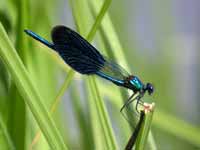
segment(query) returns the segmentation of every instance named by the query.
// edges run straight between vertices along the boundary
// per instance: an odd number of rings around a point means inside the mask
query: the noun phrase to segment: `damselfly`
[[[143,84],[140,79],[136,76],[128,73],[120,66],[116,63],[107,59],[94,47],[82,37],[79,34],[65,26],[60,25],[53,28],[51,34],[52,39],[52,43],[49,42],[35,33],[29,30],[25,30],[26,33],[35,39],[39,41],[50,48],[56,51],[64,60],[68,65],[78,72],[82,74],[91,75],[96,75],[101,77],[112,82],[118,86],[121,86],[129,89],[133,91],[133,93],[122,107],[120,111],[126,106],[133,101],[137,99],[136,108],[137,109],[138,104],[142,103],[141,99],[147,91],[150,96],[153,93],[154,89],[151,83]],[[140,93],[136,97],[134,95]]]

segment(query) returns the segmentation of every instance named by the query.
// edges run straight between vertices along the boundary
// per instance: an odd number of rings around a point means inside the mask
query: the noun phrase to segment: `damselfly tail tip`
[[[31,31],[27,29],[24,29],[24,31],[26,34],[30,34]]]

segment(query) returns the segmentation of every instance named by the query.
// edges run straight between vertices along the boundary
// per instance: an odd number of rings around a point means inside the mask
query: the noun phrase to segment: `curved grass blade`
[[[154,118],[153,125],[156,127],[160,128],[160,129],[169,133],[177,137],[198,147],[199,149],[200,147],[200,137],[199,139],[200,128],[198,127],[193,126],[186,122],[171,115],[160,110],[157,110],[154,116]],[[172,123],[173,121],[173,125]]]
[[[1,148],[4,149],[9,149],[14,150],[15,148],[9,133],[4,122],[0,116],[0,125],[1,137],[1,141],[5,141],[2,143],[1,144]]]
[[[101,8],[99,13],[98,14],[92,27],[93,27],[89,34],[88,33],[87,40],[90,41],[91,41],[94,36],[96,32],[96,31],[100,25],[104,16],[108,9],[112,1],[113,0],[105,0],[105,2],[104,2],[102,7]]]
[[[0,23],[0,38],[1,36],[0,43],[0,56],[7,68],[9,70],[14,82],[15,82],[17,88],[21,94],[24,99],[24,100],[28,105],[36,120],[38,124],[43,132],[45,136],[47,141],[52,149],[67,149],[67,148],[62,137],[58,131],[53,120],[45,107],[42,102],[42,99],[37,90],[28,73],[16,52],[9,39],[2,25]]]
[[[72,70],[71,69],[68,73],[68,74],[63,84],[56,97],[55,100],[50,109],[50,113],[52,114],[56,111],[56,107],[57,108],[62,96],[63,96],[65,92],[69,86],[74,76],[75,72]],[[41,130],[38,130],[35,135],[29,147],[31,148],[29,149],[33,149],[33,147],[39,140],[41,136]]]

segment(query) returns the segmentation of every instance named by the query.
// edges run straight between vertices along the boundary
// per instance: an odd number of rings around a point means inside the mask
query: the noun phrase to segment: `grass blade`
[[[24,149],[25,143],[26,131],[26,112],[27,114],[25,103],[22,98],[15,85],[16,84],[12,82],[10,93],[10,101],[14,102],[10,105],[10,110],[9,125],[9,129],[13,142],[15,145],[16,149]],[[18,15],[16,31],[16,49],[21,59],[26,67],[27,69],[28,67],[29,61],[33,59],[28,59],[29,54],[28,47],[28,42],[23,33],[23,29],[27,27],[28,25],[28,1],[26,0],[19,0],[19,2],[17,5],[17,15]]]
[[[140,113],[140,118],[137,125],[136,126],[127,144],[125,148],[125,150],[132,150],[133,146],[134,146],[137,139],[139,133],[141,129],[142,124],[144,121],[145,113],[146,112],[142,111]]]
[[[90,77],[89,82],[89,88],[91,91],[92,98],[94,105],[92,109],[91,110],[92,112],[95,111],[97,112],[96,119],[96,121],[92,123],[94,127],[96,123],[99,123],[101,127],[101,129],[103,133],[103,138],[106,144],[107,145],[103,148],[110,149],[116,149],[117,147],[117,146],[114,134],[113,133],[111,125],[109,121],[108,116],[105,105],[101,97],[97,88],[97,86],[94,77]],[[98,117],[98,121],[97,119]]]
[[[42,98],[41,97],[37,91],[34,84],[20,59],[10,41],[2,25],[0,23],[0,38],[1,36],[0,43],[0,56],[4,63],[8,69],[9,70],[14,82],[15,82],[17,88],[28,105],[34,116],[38,124],[43,132],[45,136],[47,141],[52,149],[67,149],[67,147],[66,147],[63,139],[59,133],[53,121],[53,120],[45,107],[42,102]]]
[[[150,110],[145,111],[144,123],[142,125],[141,132],[139,133],[136,145],[136,148],[134,149],[139,150],[144,150],[146,145],[146,143],[149,133],[150,129],[153,116],[154,108],[155,107],[154,103],[150,105],[149,103],[148,106],[151,106]],[[151,145],[154,143],[149,144]]]
[[[184,121],[173,116],[160,110],[157,110],[154,117],[153,125],[158,128],[169,133],[194,145],[200,148],[200,137],[199,139],[200,128],[193,126]],[[172,123],[173,121],[173,125]]]
[[[14,150],[15,148],[9,133],[7,130],[6,126],[4,122],[0,116],[0,130],[2,134],[1,135],[1,140],[0,141],[4,141],[5,142],[1,142],[1,148],[4,149],[9,149]]]
[[[90,41],[91,41],[100,25],[104,16],[105,16],[105,14],[107,11],[112,1],[113,0],[105,0],[104,4],[103,5],[100,10],[100,11],[97,16],[91,30],[90,31],[90,32],[87,37],[87,40]]]
[[[56,111],[56,107],[57,108],[62,96],[64,95],[64,93],[69,86],[71,81],[72,81],[73,76],[74,78],[74,73],[76,73],[72,70],[70,70],[63,84],[56,97],[54,102],[51,107],[50,112],[52,114]],[[35,135],[29,147],[31,148],[29,149],[33,149],[33,147],[39,140],[41,136],[41,130],[38,130]]]

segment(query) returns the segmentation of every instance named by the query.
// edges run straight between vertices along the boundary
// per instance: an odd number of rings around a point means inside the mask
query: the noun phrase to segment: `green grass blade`
[[[152,106],[151,110],[146,112],[145,113],[144,123],[142,125],[141,132],[139,132],[138,139],[137,138],[136,148],[134,149],[139,150],[144,150],[147,142],[146,142],[148,137],[151,126],[153,116],[154,108],[154,104],[148,104],[148,106]],[[148,144],[151,145],[155,143],[153,143]],[[153,147],[155,147],[154,145]]]
[[[89,109],[89,117],[90,121],[89,119],[91,125],[91,129],[93,134],[93,140],[95,145],[95,149],[98,150],[106,149],[106,144],[105,146],[104,138],[102,132],[101,124],[98,117],[98,113],[96,108],[94,99],[93,94],[91,91],[91,84],[89,79],[87,79],[88,81],[86,82],[87,88]]]
[[[120,65],[121,65],[125,68],[127,69],[125,70],[129,70],[123,50],[121,43],[119,39],[115,30],[115,29],[114,25],[113,25],[108,12],[106,13],[108,14],[105,14],[104,18],[101,24],[102,24],[101,28],[103,29],[102,31],[106,34],[104,34],[107,41],[110,45],[113,53],[116,59],[119,60],[120,60]],[[97,12],[98,9],[99,11],[100,0],[96,0],[96,1],[91,0],[92,9],[96,14]]]
[[[193,126],[178,118],[171,115],[160,110],[157,110],[154,116],[153,123],[154,126],[173,135],[190,143],[200,148],[200,140],[199,136],[200,132],[200,128],[198,127]]]
[[[87,37],[87,40],[90,41],[92,40],[96,32],[99,27],[100,23],[101,25],[102,20],[105,15],[105,14],[107,11],[112,1],[113,0],[105,0],[105,1],[101,9],[100,10],[100,11],[97,16],[91,30],[90,31],[90,32]]]
[[[92,77],[88,80],[90,80],[91,91],[93,96],[93,100],[95,101],[95,109],[97,109],[98,114],[98,118],[99,118],[101,126],[103,130],[105,140],[107,145],[107,149],[115,149],[117,148],[117,144],[115,138],[110,121],[109,120],[108,114],[105,106],[104,102],[99,93],[99,91],[97,87],[97,85],[95,81],[95,79],[96,78]]]
[[[68,74],[64,82],[57,95],[52,105],[51,106],[50,113],[52,114],[56,111],[56,107],[57,108],[62,96],[63,96],[66,90],[69,86],[74,76],[75,72],[72,70],[71,69],[68,73]],[[41,130],[38,130],[35,135],[29,147],[31,149],[33,149],[34,145],[36,145],[39,140],[41,136]]]
[[[30,59],[29,58],[29,51],[27,51],[28,47],[28,42],[27,38],[24,37],[26,36],[23,32],[25,28],[28,28],[28,17],[29,13],[28,8],[29,4],[28,6],[28,1],[26,0],[19,0],[19,4],[18,2],[17,7],[18,5],[17,10],[19,18],[17,21],[17,25],[16,34],[17,35],[16,42],[16,49],[19,55],[26,67],[29,63]]]
[[[9,39],[2,25],[0,23],[0,56],[7,68],[9,70],[14,82],[15,82],[17,88],[21,94],[24,99],[24,100],[28,105],[34,116],[38,124],[43,132],[45,136],[47,141],[52,149],[67,149],[67,147],[66,147],[63,139],[59,133],[52,119],[45,106],[43,105],[41,96],[39,94],[36,89],[34,84],[30,78],[30,77],[19,57],[16,52]]]
[[[75,115],[77,119],[77,121],[76,121],[80,129],[80,141],[79,148],[81,147],[82,150],[90,150],[95,149],[94,140],[94,139],[90,122],[89,120],[86,112],[81,105],[81,98],[77,93],[77,84],[73,84],[73,88],[74,87],[71,93],[72,97],[73,98],[72,103],[74,110]]]
[[[132,150],[132,149],[136,141],[136,145],[135,150],[144,150],[146,146],[146,141],[149,134],[151,124],[154,108],[154,103],[152,104],[145,104],[144,108],[143,109],[140,113],[140,118],[130,138],[125,148],[125,150]]]
[[[22,98],[15,85],[16,84],[12,82],[12,87],[10,91],[10,101],[12,101],[12,103],[10,106],[9,128],[10,133],[14,144],[15,144],[16,149],[24,149],[25,143],[26,131],[26,115],[27,111],[26,110],[25,103]],[[25,36],[22,29],[27,28],[28,24],[28,1],[26,0],[19,0],[19,3],[17,3],[17,14],[18,16],[16,30],[16,49],[21,59],[26,67],[29,65],[28,58],[29,51],[27,51],[28,49],[28,42],[26,38],[23,36]],[[31,60],[33,59],[29,59],[29,61]]]
[[[156,143],[151,131],[149,131],[149,141],[147,141],[151,144],[148,144],[150,150],[157,150]]]
[[[0,116],[0,128],[1,136],[0,141],[1,149],[9,149],[14,150],[15,148],[9,133],[7,130],[6,126],[4,122]]]

